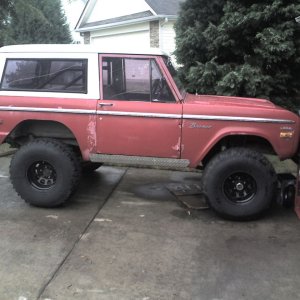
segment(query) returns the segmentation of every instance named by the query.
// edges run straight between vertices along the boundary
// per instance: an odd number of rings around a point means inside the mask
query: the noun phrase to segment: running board
[[[164,158],[150,157],[132,156],[118,155],[96,154],[91,154],[89,159],[93,162],[103,163],[116,164],[126,165],[133,166],[156,167],[160,168],[177,169],[189,167],[190,161],[186,159],[176,159]]]

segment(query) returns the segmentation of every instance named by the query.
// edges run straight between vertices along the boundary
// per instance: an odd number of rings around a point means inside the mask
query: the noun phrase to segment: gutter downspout
[[[166,25],[169,21],[169,20],[168,16],[166,16],[164,17],[162,22],[159,22],[160,26],[159,27],[159,35],[160,45],[161,49],[164,49],[164,42],[163,35],[164,25]]]

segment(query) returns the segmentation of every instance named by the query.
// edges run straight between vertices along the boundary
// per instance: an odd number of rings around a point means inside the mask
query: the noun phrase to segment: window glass
[[[102,65],[102,81],[104,86],[108,86],[109,85],[108,78],[109,78],[108,73],[109,73],[108,68],[108,62],[106,61],[104,61]]]
[[[182,82],[180,80],[177,72],[173,65],[170,57],[165,57],[167,56],[163,57],[164,62],[168,69],[176,84],[178,89],[179,89],[182,96],[184,96],[186,92],[185,91]]]
[[[86,78],[87,70],[87,60],[63,60],[41,59],[8,59],[6,65],[1,84],[1,89],[8,90],[46,91],[57,92],[68,92],[87,93],[87,88]]]
[[[126,100],[139,101],[150,101],[150,63],[149,59],[140,59],[122,58],[116,57],[118,58],[103,58],[102,67],[103,95],[104,99]]]
[[[6,66],[2,81],[1,88],[6,89],[26,89],[35,85],[34,81],[37,67],[37,61],[25,60],[27,61],[8,60]]]
[[[162,75],[162,74],[158,66],[154,60],[151,60],[151,89],[152,101],[155,102],[175,102],[175,99],[172,93],[166,80]]]
[[[150,71],[149,60],[139,59],[125,59],[125,69],[126,87],[127,91],[131,92],[132,93],[140,93],[147,94],[148,98],[150,94]]]
[[[103,94],[103,98],[108,100],[110,99],[119,100],[136,101],[175,102],[174,98],[165,79],[162,75],[154,59],[124,58],[119,57],[115,58],[111,58],[107,57],[102,59],[102,74]]]

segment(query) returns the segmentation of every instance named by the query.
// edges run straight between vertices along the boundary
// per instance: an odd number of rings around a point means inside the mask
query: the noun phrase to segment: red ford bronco
[[[275,154],[282,160],[292,157],[296,162],[299,150],[300,120],[298,116],[263,99],[194,95],[186,93],[177,86],[176,73],[168,57],[158,50],[152,49],[141,52],[104,50],[97,47],[78,45],[21,45],[0,48],[0,143],[6,142],[19,149],[11,160],[10,177],[15,190],[28,203],[43,207],[51,207],[59,205],[66,201],[77,186],[82,170],[94,170],[104,163],[112,163],[173,168],[203,168],[203,190],[212,209],[224,217],[235,219],[250,219],[262,214],[276,197],[278,182],[273,166],[263,154]],[[300,184],[295,190],[295,179],[283,197],[297,196],[300,204]]]

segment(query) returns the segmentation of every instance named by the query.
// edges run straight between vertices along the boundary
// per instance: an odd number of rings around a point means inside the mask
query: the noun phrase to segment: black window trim
[[[2,74],[2,76],[0,84],[0,91],[14,91],[33,92],[37,93],[38,92],[43,93],[47,92],[52,93],[58,93],[79,94],[88,94],[88,59],[86,58],[45,58],[33,58],[35,57],[29,58],[21,58],[15,57],[17,58],[6,58],[5,63]],[[7,67],[8,61],[18,61],[16,60],[23,61],[36,61],[40,60],[61,61],[80,61],[84,63],[85,71],[83,75],[85,77],[84,80],[84,87],[85,87],[83,91],[70,91],[66,90],[40,89],[12,89],[2,88],[3,81],[5,76],[5,72]]]

